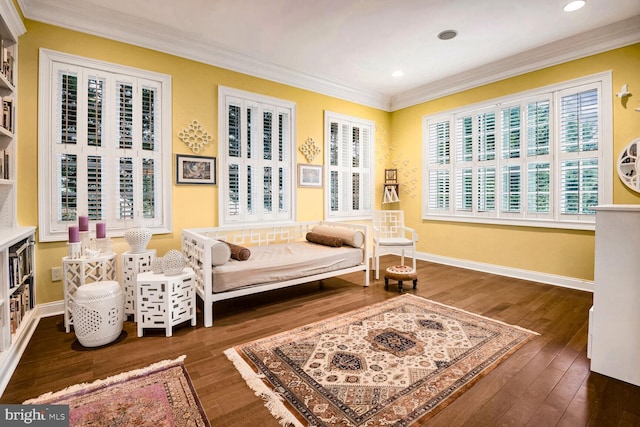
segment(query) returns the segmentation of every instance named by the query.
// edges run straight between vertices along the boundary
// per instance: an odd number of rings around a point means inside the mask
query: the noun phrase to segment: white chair
[[[390,253],[394,254],[400,251],[401,255],[401,264],[404,265],[405,250],[410,250],[413,261],[413,270],[416,271],[416,244],[418,237],[415,230],[404,225],[404,211],[400,210],[376,210],[373,216],[373,253],[376,275],[376,280],[379,279],[379,256]]]

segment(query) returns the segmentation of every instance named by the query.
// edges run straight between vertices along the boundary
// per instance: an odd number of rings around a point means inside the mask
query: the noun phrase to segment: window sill
[[[505,218],[471,217],[466,217],[447,215],[431,215],[422,215],[422,220],[435,221],[458,222],[477,224],[499,225],[502,226],[527,227],[548,228],[561,229],[578,230],[595,231],[595,215],[592,222],[583,221],[579,221],[539,219],[519,219]]]

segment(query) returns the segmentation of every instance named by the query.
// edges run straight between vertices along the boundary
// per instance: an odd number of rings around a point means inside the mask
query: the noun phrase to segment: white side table
[[[139,253],[124,252],[121,256],[122,276],[122,283],[125,301],[124,304],[124,315],[133,315],[133,320],[136,321],[136,278],[138,273],[151,271],[151,266],[152,262],[156,257],[156,249],[152,249]]]
[[[70,332],[70,327],[73,323],[73,316],[71,306],[76,290],[82,285],[99,281],[113,281],[117,280],[117,265],[115,253],[111,253],[92,258],[87,258],[71,259],[67,257],[63,257],[63,276],[64,298],[64,320],[66,332]]]
[[[158,274],[151,272],[144,272],[137,275],[136,296],[137,336],[142,337],[144,328],[165,328],[167,338],[172,336],[172,327],[191,319],[191,325],[196,326],[196,306],[194,282],[196,277],[192,268],[186,268],[181,274],[168,276],[164,274]]]

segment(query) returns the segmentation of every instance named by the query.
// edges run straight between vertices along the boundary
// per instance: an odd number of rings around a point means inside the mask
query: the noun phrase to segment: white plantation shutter
[[[598,91],[598,85],[588,85],[578,88],[564,91],[559,94],[560,100],[560,142],[560,210],[562,215],[595,215],[594,207],[599,203],[599,167],[601,149],[600,144],[600,115]]]
[[[528,103],[527,108],[527,151],[529,156],[549,155],[550,151],[550,131],[549,127],[550,113],[550,103],[548,99],[543,101],[537,101]]]
[[[473,210],[474,191],[473,186],[473,168],[467,166],[467,168],[456,169],[456,211],[471,213]],[[449,190],[447,187],[446,189],[447,193]]]
[[[477,126],[477,135],[476,139],[477,153],[477,160],[481,162],[486,161],[492,161],[496,159],[496,141],[497,137],[496,132],[496,117],[495,112],[485,112],[477,115],[475,119]]]
[[[522,174],[520,165],[507,165],[502,167],[502,187],[501,191],[502,197],[501,207],[503,212],[509,212],[516,213],[521,211],[521,203],[522,191],[521,187],[522,183]]]
[[[479,167],[477,174],[477,212],[480,213],[494,212],[496,209],[496,172],[495,167]]]
[[[551,165],[546,161],[541,163],[529,163],[527,175],[527,212],[530,214],[547,214],[551,212]]]
[[[429,199],[428,208],[433,211],[449,211],[450,193],[450,183],[449,170],[441,170],[433,170],[429,171]]]
[[[503,216],[516,217],[522,212],[523,186],[525,178],[523,174],[523,163],[522,136],[524,132],[522,128],[522,109],[520,104],[506,106],[501,109],[500,124],[500,138],[499,142],[501,155],[500,162],[501,166],[500,211]]]
[[[519,105],[502,108],[501,130],[502,134],[501,141],[501,147],[502,159],[512,159],[521,157],[521,137],[522,133],[521,126],[521,109]]]
[[[610,73],[603,74],[525,93],[466,109],[462,108],[443,116],[425,117],[423,121],[424,191],[423,217],[465,221],[498,222],[510,224],[592,229],[594,222],[594,206],[611,200],[611,189],[603,186],[611,172],[611,164],[602,160],[611,154],[602,142],[605,134],[611,139],[611,109],[608,97],[602,95],[604,87],[610,87]],[[455,130],[452,138],[448,132],[453,126]]]
[[[450,194],[451,182],[451,126],[449,120],[443,120],[435,119],[427,123],[427,155],[425,163],[426,169],[424,176],[425,178],[425,185],[429,190],[429,196],[426,200],[426,209],[431,212],[449,212],[451,198]]]
[[[430,164],[447,165],[450,163],[450,130],[448,122],[438,122],[429,124],[429,155],[428,160]]]
[[[333,219],[349,219],[369,217],[372,213],[373,177],[373,154],[374,123],[369,121],[336,113],[325,112],[325,163],[326,167],[325,176],[325,217]]]
[[[295,103],[284,101],[220,86],[219,93],[221,155],[220,160],[220,187],[219,200],[220,220],[222,225],[235,223],[282,222],[292,221],[295,216],[293,191],[295,187],[292,173],[293,165]]]
[[[54,52],[42,50],[40,84],[42,88],[39,104],[40,124],[39,157],[44,170],[40,175],[55,177],[50,180],[40,178],[40,236],[43,241],[66,240],[68,226],[77,223],[78,216],[87,215],[91,221],[106,222],[108,235],[119,236],[136,222],[161,232],[168,232],[171,226],[170,205],[171,184],[170,117],[170,77]]]
[[[340,148],[340,153],[339,172],[342,177],[341,182],[343,185],[338,189],[340,196],[339,198],[340,202],[340,209],[338,212],[342,215],[347,215],[349,211],[350,202],[352,190],[351,174],[349,165],[350,163],[350,127],[348,123],[345,123],[340,126],[342,131],[340,141],[341,141]]]
[[[473,116],[465,116],[457,119],[456,122],[456,134],[457,138],[456,151],[456,162],[459,164],[465,162],[469,162],[473,161]],[[449,143],[448,126],[448,122],[440,123],[440,127],[446,125],[447,133],[447,146]]]

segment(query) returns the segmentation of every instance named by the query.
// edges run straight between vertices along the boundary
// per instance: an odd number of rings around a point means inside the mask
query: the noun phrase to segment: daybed
[[[368,226],[364,225],[321,221],[284,225],[246,228],[221,227],[182,230],[182,249],[188,264],[196,273],[196,293],[204,302],[204,325],[209,328],[213,323],[213,304],[218,301],[320,280],[358,271],[364,271],[364,287],[369,286]],[[335,241],[342,243],[340,247],[330,246]],[[315,241],[319,239],[321,243],[310,242],[307,238]],[[247,260],[240,260],[250,254]]]

